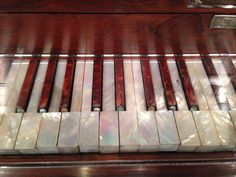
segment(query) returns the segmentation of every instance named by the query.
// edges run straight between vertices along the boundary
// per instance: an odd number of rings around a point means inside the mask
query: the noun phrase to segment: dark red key
[[[65,73],[64,82],[62,91],[62,95],[60,105],[60,111],[63,112],[68,112],[70,109],[71,100],[72,94],[73,84],[75,68],[75,64],[76,64],[75,60],[67,60],[66,72]]]
[[[103,60],[99,58],[96,58],[94,61],[93,79],[93,83],[92,100],[92,110],[95,111],[102,111],[102,86],[103,70]]]
[[[231,59],[232,58],[227,57],[220,60],[222,61],[222,62],[227,73],[227,74],[229,77],[231,81],[233,87],[236,93],[236,69]]]
[[[221,99],[221,95],[223,95],[219,92],[223,89],[219,84],[219,78],[214,66],[214,65],[211,59],[202,59],[202,62],[204,66],[206,73],[211,84],[212,89],[216,98],[216,100],[220,109],[225,110],[229,110],[230,108],[228,103],[226,99],[223,102]]]
[[[40,62],[36,59],[31,59],[33,60],[30,60],[26,74],[22,87],[20,93],[17,103],[16,108],[16,112],[25,112],[27,108],[28,104],[31,94],[31,93],[35,79],[39,63]]]
[[[123,59],[115,59],[115,96],[116,110],[119,111],[124,111],[126,109],[125,102],[125,93],[124,76],[123,63]]]
[[[198,110],[198,105],[197,98],[195,94],[195,92],[190,79],[185,61],[176,61],[179,74],[184,91],[188,106],[190,110]]]
[[[141,64],[143,80],[145,96],[146,104],[146,109],[149,111],[155,111],[156,109],[156,104],[154,91],[153,86],[151,72],[149,61],[144,59],[145,60],[141,60]]]
[[[52,93],[56,72],[58,60],[54,59],[50,59],[48,65],[44,82],[42,90],[38,107],[39,112],[47,112],[50,102],[52,94]]]
[[[177,104],[176,100],[175,93],[172,83],[171,78],[169,71],[167,62],[165,58],[159,61],[159,66],[162,80],[164,91],[167,107],[170,110],[177,110]]]

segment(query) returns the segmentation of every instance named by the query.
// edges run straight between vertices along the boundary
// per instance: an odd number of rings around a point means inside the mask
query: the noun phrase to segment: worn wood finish
[[[6,177],[13,176],[41,176],[45,175],[50,176],[84,176],[86,173],[86,176],[114,176],[114,172],[118,176],[209,176],[213,175],[220,176],[229,176],[235,174],[235,158],[234,153],[163,153],[141,154],[113,154],[109,155],[93,154],[63,155],[17,156],[10,156],[0,157],[0,165],[11,166],[11,168],[2,168],[1,171]],[[62,169],[61,166],[65,166]],[[26,167],[32,167],[30,168],[24,168]]]
[[[165,58],[163,58],[163,59],[159,61],[159,66],[162,80],[164,91],[167,107],[170,110],[177,110],[177,104],[175,96],[175,92],[172,83],[170,73],[169,71],[167,62]]]
[[[225,39],[234,39],[236,35],[236,30],[210,29],[209,26],[213,14],[109,14],[98,14],[94,15],[90,14],[13,14],[8,15],[0,14],[0,53],[91,53],[97,54],[110,53],[157,53],[161,54],[166,53],[199,53],[203,54],[214,53],[235,53],[236,49],[236,44],[234,41]]]
[[[39,60],[30,60],[26,74],[21,90],[19,96],[16,107],[16,112],[25,112],[26,110],[30,99],[31,93],[35,79],[39,63]]]
[[[44,82],[42,90],[38,107],[39,112],[44,112],[48,111],[49,106],[52,94],[52,93],[56,72],[58,60],[55,60],[49,59],[49,61],[48,65]]]
[[[122,0],[85,0],[87,1],[79,0],[69,0],[65,1],[61,0],[43,0],[39,1],[35,0],[23,0],[25,1],[17,0],[12,0],[10,1],[6,0],[2,0],[0,7],[0,12],[3,13],[16,12],[20,12],[24,13],[25,12],[30,13],[28,12],[46,13],[50,12],[51,13],[193,13],[191,12],[200,13],[205,13],[211,12],[218,13],[235,13],[235,9],[227,9],[227,11],[224,9],[199,9],[201,8],[193,9],[188,9],[187,6],[188,0],[150,0],[144,1]]]
[[[156,109],[156,103],[152,80],[150,65],[148,60],[141,60],[141,65],[143,80],[144,89],[145,95],[146,105],[146,109],[149,111],[155,111]]]
[[[221,60],[228,75],[231,81],[233,87],[236,92],[236,69],[231,58],[225,57],[227,58],[222,58]]]
[[[67,60],[67,64],[66,69],[64,82],[62,92],[61,100],[60,104],[60,108],[61,112],[70,111],[71,100],[72,94],[73,84],[74,76],[76,61],[74,60]]]
[[[213,91],[217,102],[220,109],[227,110],[231,109],[226,99],[225,100],[221,100],[221,93],[222,87],[219,83],[219,77],[217,73],[213,63],[212,60],[208,59],[202,59],[203,64],[207,75],[211,85]]]
[[[126,109],[125,102],[125,93],[124,76],[123,59],[116,59],[114,60],[115,64],[115,94],[115,98],[116,110],[119,111],[124,111]]]
[[[103,81],[102,83],[103,77],[103,60],[101,59],[95,59],[94,62],[93,78],[92,101],[92,110],[95,111],[102,111],[102,89]]]
[[[188,73],[188,70],[185,61],[180,61],[178,60],[176,61],[177,65],[177,69],[178,67],[179,74],[184,91],[184,92],[188,106],[190,110],[198,110],[198,106],[197,97],[196,97],[194,89],[191,82],[190,77]]]

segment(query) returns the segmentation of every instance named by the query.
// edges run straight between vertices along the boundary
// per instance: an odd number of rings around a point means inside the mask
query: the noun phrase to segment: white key
[[[83,112],[81,113],[80,122],[80,127],[79,140],[79,144],[80,152],[84,153],[91,152],[99,152],[99,112]]]
[[[100,115],[100,152],[103,153],[118,153],[119,151],[119,133],[118,116],[118,112],[114,111],[113,111],[101,112]]]
[[[189,61],[190,62],[186,62],[187,67],[191,82],[195,92],[197,98],[198,104],[199,109],[202,110],[209,110],[205,95],[204,95],[200,82],[198,81],[197,72],[195,70],[194,63]]]
[[[42,115],[38,113],[25,113],[23,116],[19,131],[17,137],[17,138],[14,149],[19,151],[20,153],[25,154],[33,154],[38,153],[40,152],[36,149],[36,145],[39,129]]]
[[[62,113],[61,123],[59,136],[58,141],[58,146],[60,153],[78,153],[79,151],[79,130],[80,116],[80,112],[70,112],[66,113]]]
[[[93,60],[88,60],[85,62],[84,79],[83,89],[82,104],[82,111],[91,111],[92,94],[93,77],[93,66],[94,64]]]
[[[82,103],[83,90],[84,76],[84,70],[85,64],[84,60],[78,60],[76,63],[76,68],[74,78],[73,91],[72,96],[71,107],[71,111],[74,112],[79,112],[81,111]]]
[[[236,111],[229,111],[229,114],[234,125],[235,128],[236,126]]]
[[[29,62],[29,60],[22,60],[21,64],[16,80],[14,84],[14,86],[12,90],[11,95],[9,98],[7,105],[8,112],[15,112],[16,108],[16,104],[22,87],[26,73],[28,68]]]
[[[144,91],[143,80],[142,76],[142,72],[141,67],[140,60],[132,60],[133,77],[134,79],[134,87],[135,93],[136,107],[137,111],[146,111],[146,107]]]
[[[208,104],[208,108],[211,110],[219,110],[219,108],[214,94],[211,87],[208,77],[206,73],[203,65],[201,61],[199,59],[198,62],[195,62],[194,65],[197,76],[202,88],[204,94],[206,98]]]
[[[1,111],[0,112],[5,112],[6,110],[6,106],[10,96],[14,87],[14,84],[18,75],[18,73],[20,68],[21,60],[14,60],[11,64],[11,66],[7,76],[4,82],[4,84],[2,88],[1,86],[0,95],[1,95],[0,104],[2,107]]]
[[[128,111],[136,111],[135,93],[134,85],[134,81],[132,68],[132,64],[131,60],[124,60],[123,66],[124,68],[124,72],[125,88],[125,93],[126,109]]]
[[[0,126],[3,118],[3,113],[0,112]]]
[[[53,112],[49,113],[44,113],[42,114],[42,118],[38,135],[37,144],[36,146],[40,152],[40,153],[45,154],[57,153],[59,152],[57,146],[58,136],[60,124],[61,117],[61,113],[57,112]]]
[[[210,112],[208,111],[192,111],[193,115],[199,135],[202,145],[203,146],[199,147],[198,151],[214,151],[216,148],[221,146],[221,144],[218,133],[213,120]]]
[[[227,96],[234,95],[235,93],[234,89],[231,82],[230,78],[229,78],[227,73],[221,60],[218,59],[214,59],[212,60],[217,73],[219,77],[220,83],[219,83],[222,87],[221,93],[222,91],[226,97]]]
[[[0,126],[0,153],[3,154],[13,154],[17,153],[14,149],[16,138],[20,125],[22,117],[22,114],[20,113],[6,113],[3,118],[2,122]]]
[[[34,84],[30,98],[28,106],[27,111],[28,112],[36,113],[38,110],[38,105],[41,93],[43,86],[44,81],[46,74],[46,72],[48,64],[48,60],[42,60],[39,65],[36,77],[34,83]]]
[[[120,111],[119,114],[119,124],[120,142],[120,152],[138,152],[139,148],[139,141],[138,126],[137,117],[137,113],[136,111],[130,112],[132,111]]]
[[[171,77],[172,84],[174,89],[177,103],[178,109],[178,110],[182,111],[180,110],[188,110],[188,106],[186,101],[184,92],[182,86],[181,80],[179,76],[178,70],[176,64],[177,63],[173,60],[169,60],[168,63],[168,65]]]
[[[55,77],[53,89],[52,94],[51,100],[49,108],[49,112],[58,112],[59,110],[61,98],[63,85],[64,81],[64,79],[66,68],[66,60],[59,60],[57,65],[57,69]]]
[[[158,132],[156,124],[155,113],[152,111],[145,111],[143,112],[138,112],[138,128],[140,141],[139,152],[155,152],[158,150],[159,146],[159,141]]]
[[[216,150],[233,150],[235,149],[236,141],[236,133],[235,128],[227,111],[222,111],[224,110],[219,111],[219,110],[217,111],[211,111],[212,117],[215,123],[216,128],[218,132],[221,143],[223,147],[219,147],[221,148]]]
[[[201,146],[201,144],[196,126],[192,115],[191,111],[175,111],[174,113],[176,121],[177,128],[178,130],[181,143],[180,148],[179,146],[179,151],[194,151],[197,147]]]
[[[158,61],[156,60],[150,60],[150,65],[152,77],[152,79],[154,91],[156,103],[156,106],[158,111],[163,110],[167,110],[166,105],[164,91],[162,83],[161,76],[159,68]]]
[[[155,112],[156,116],[157,128],[159,136],[160,142],[160,148],[157,150],[160,151],[176,151],[178,148],[180,144],[180,142],[176,125],[174,115],[172,111],[157,111],[159,112]]]
[[[115,92],[114,69],[114,61],[112,60],[104,60],[103,67],[103,85],[102,102],[102,107],[103,111],[115,111]]]
[[[229,103],[231,111],[232,110],[236,110],[236,94],[228,96],[227,97],[228,103]]]

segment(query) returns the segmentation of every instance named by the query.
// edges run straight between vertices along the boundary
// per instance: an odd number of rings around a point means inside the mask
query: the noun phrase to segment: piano
[[[236,3],[232,0],[99,0],[39,0],[2,0],[0,4],[0,176],[14,177],[31,176],[182,176],[235,176],[236,166],[236,41]]]

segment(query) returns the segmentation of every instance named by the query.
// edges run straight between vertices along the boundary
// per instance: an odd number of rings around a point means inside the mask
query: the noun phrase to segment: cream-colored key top
[[[46,72],[48,64],[48,60],[42,60],[39,65],[37,73],[32,90],[29,102],[27,109],[27,113],[28,112],[36,113],[38,110],[38,105],[42,90],[44,81],[46,74]]]
[[[66,60],[59,60],[58,64],[57,65],[57,69],[54,82],[53,88],[52,95],[49,108],[49,112],[58,112],[59,110],[62,92],[64,80],[65,73],[66,69],[66,64],[67,66]]]
[[[114,111],[105,112],[101,112],[100,115],[100,152],[103,153],[118,153],[119,151],[119,133],[118,112]]]
[[[119,114],[119,124],[120,142],[120,152],[138,152],[139,148],[139,138],[138,129],[137,116],[137,112],[135,111],[129,112],[131,111],[120,111]]]
[[[41,114],[37,113],[25,113],[23,116],[19,131],[17,137],[17,138],[14,149],[19,151],[20,153],[25,154],[34,154],[39,153],[38,149],[36,148],[36,144],[39,130],[41,119],[42,118]]]
[[[195,151],[196,149],[197,148],[201,146],[201,144],[197,129],[192,115],[191,111],[175,111],[174,113],[178,130],[181,143],[179,149],[177,150],[182,151]]]
[[[80,116],[80,112],[70,112],[66,113],[62,113],[61,123],[59,137],[58,142],[58,146],[60,153],[78,153],[79,151],[79,130]]]
[[[84,72],[85,64],[84,60],[78,60],[76,63],[75,74],[74,76],[73,91],[71,103],[71,110],[69,111],[75,112],[79,112],[81,111],[82,103],[83,90],[84,76]]]
[[[162,82],[162,80],[159,67],[158,62],[157,60],[150,60],[150,65],[152,77],[153,86],[155,95],[156,105],[158,111],[162,110],[166,111],[167,110],[165,98],[164,90]]]
[[[48,154],[57,153],[59,152],[57,147],[58,137],[59,130],[61,117],[61,113],[57,112],[53,112],[49,113],[43,113],[40,127],[38,135],[37,144],[36,146],[40,152],[40,153],[44,154]]]
[[[105,60],[103,64],[103,85],[102,90],[103,88],[102,95],[102,107],[103,111],[115,111],[115,87],[114,64],[114,60]]]
[[[203,145],[196,150],[201,151],[209,151],[213,151],[221,146],[221,144],[218,133],[213,120],[210,112],[208,111],[192,111],[193,115],[199,135],[202,144]]]
[[[229,111],[229,114],[233,123],[235,128],[236,128],[236,111]]]
[[[236,94],[228,96],[227,95],[227,99],[230,106],[230,109],[236,111]]]
[[[99,112],[81,112],[80,123],[79,143],[80,152],[85,153],[90,152],[99,152]]]
[[[21,113],[6,113],[3,118],[2,122],[0,125],[0,154],[16,154],[17,152],[18,151],[14,150],[14,146],[19,128],[21,123],[22,115]]]
[[[138,112],[138,127],[140,142],[139,151],[142,152],[155,152],[158,150],[160,143],[159,145],[159,140],[157,128],[156,124],[155,113],[152,111],[145,111],[143,112]]]
[[[0,112],[0,126],[3,118],[3,116],[4,114]]]
[[[160,148],[157,150],[160,151],[176,151],[178,148],[180,144],[180,142],[176,125],[174,115],[172,111],[157,111],[159,112],[155,112],[156,116],[157,128],[159,136],[160,142]]]
[[[235,149],[236,141],[236,133],[235,128],[229,115],[227,111],[222,110],[218,111],[220,110],[216,111],[211,111],[212,116],[215,123],[215,125],[217,129],[221,143],[223,147],[221,147],[218,149],[216,150],[233,150]]]

